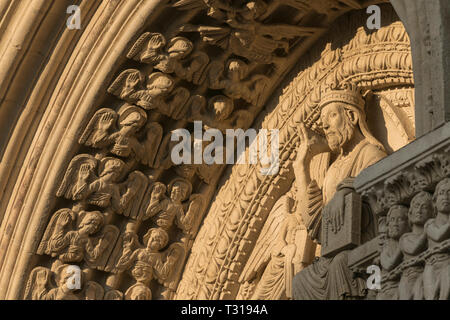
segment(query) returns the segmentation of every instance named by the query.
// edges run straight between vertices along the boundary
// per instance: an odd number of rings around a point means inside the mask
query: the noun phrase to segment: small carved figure
[[[267,16],[267,4],[261,0],[247,2],[244,7],[236,9],[234,8],[227,8],[222,10],[223,14],[220,14],[220,19],[227,23],[229,27],[201,26],[185,25],[179,29],[183,32],[198,32],[203,41],[229,50],[233,54],[244,57],[251,61],[266,64],[272,63],[277,57],[274,53],[277,49],[281,48],[287,53],[289,50],[289,39],[301,36],[309,36],[320,30],[320,28],[315,28],[295,26],[284,24],[269,24],[262,22]],[[213,12],[219,12],[217,9]]]
[[[163,35],[158,33],[148,33],[143,34],[136,42],[126,57],[142,62],[150,64],[156,69],[169,74],[174,73],[180,78],[196,84],[200,84],[200,80],[204,70],[209,62],[209,58],[205,53],[201,52],[191,54],[194,47],[191,41],[184,37],[176,37],[170,40],[167,45],[167,49],[163,50],[166,45],[166,41]]]
[[[408,208],[401,205],[395,205],[390,208],[386,219],[387,227],[387,236],[388,238],[380,254],[380,262],[382,269],[382,273],[381,290],[376,299],[381,299],[398,300],[398,274],[390,275],[391,270],[392,271],[402,262],[403,254],[399,245],[399,238],[405,233],[409,231],[408,218]]]
[[[437,214],[435,218],[430,219],[426,222],[424,227],[428,240],[428,253],[423,275],[424,294],[425,300],[436,300],[434,299],[447,300],[450,298],[450,256],[448,252],[450,245],[450,178],[445,178],[437,184],[433,197],[433,203]]]
[[[250,284],[254,283],[254,278],[261,278],[255,285],[251,292],[247,292],[248,298],[258,300],[274,300],[292,298],[292,281],[294,274],[298,273],[304,266],[302,262],[308,259],[304,258],[312,253],[307,249],[314,249],[315,245],[310,241],[309,245],[303,242],[306,238],[306,231],[300,217],[295,211],[293,197],[296,191],[292,191],[280,198],[274,206],[259,236],[254,249],[240,277],[240,282],[246,286],[253,287]],[[245,287],[243,291],[251,289]]]
[[[104,296],[104,289],[101,285],[94,281],[88,281],[84,286],[83,294],[84,300],[103,300]]]
[[[106,208],[106,214],[113,212],[133,217],[137,216],[137,206],[132,204],[132,200],[140,200],[148,183],[148,178],[139,171],[135,171],[130,174],[125,182],[121,183],[119,182],[125,172],[126,166],[122,160],[111,157],[105,157],[99,161],[92,156],[84,153],[73,158],[66,172],[62,182],[57,192],[57,196],[63,196],[68,199],[78,201],[83,204],[92,204],[102,208]],[[98,168],[99,176],[94,173]]]
[[[94,268],[103,269],[117,239],[119,234],[118,228],[112,225],[108,225],[104,226],[104,215],[98,211],[90,212],[81,211],[77,214],[69,209],[61,209],[54,214],[48,226],[43,238],[37,251],[38,254],[47,254],[56,257],[65,263],[78,262],[85,260],[90,267]],[[81,220],[77,228],[75,226],[77,219],[78,214]]]
[[[125,104],[120,109],[118,113],[111,109],[105,108],[98,110],[89,123],[79,141],[79,143],[94,148],[105,149],[114,155],[125,158],[131,157],[135,158],[143,164],[152,167],[160,144],[162,139],[163,129],[158,123],[154,122],[148,123],[146,127],[147,117],[147,113],[140,108],[131,105]],[[146,137],[140,142],[138,138],[140,132]],[[116,122],[118,125],[119,130],[116,127]]]
[[[137,234],[130,232],[126,233],[123,238],[123,249],[122,254],[116,264],[116,269],[120,272],[131,269],[131,274],[138,284],[148,287],[152,279],[156,279],[162,284],[167,287],[175,274],[180,270],[181,260],[184,259],[185,251],[184,247],[178,243],[174,243],[164,252],[160,251],[168,244],[169,238],[167,232],[160,228],[152,228],[144,236],[144,246],[140,245],[137,239]],[[151,291],[149,299],[151,299]]]
[[[127,290],[125,294],[125,300],[151,300],[152,298],[152,293],[150,289],[146,286],[140,283],[136,283]]]
[[[152,189],[149,204],[143,217],[143,220],[154,217],[155,224],[159,227],[167,231],[170,229],[175,220],[177,225],[186,235],[191,235],[198,221],[198,217],[203,206],[203,198],[199,195],[191,195],[192,189],[191,183],[187,180],[180,178],[176,178],[169,184],[168,188],[163,184],[158,182],[154,184]],[[182,202],[188,199],[190,198],[188,204],[183,204]],[[168,198],[165,194],[168,189]]]
[[[423,267],[421,262],[417,256],[427,248],[427,237],[424,231],[424,225],[427,220],[433,217],[432,197],[428,192],[422,191],[411,200],[410,207],[408,214],[409,222],[412,227],[412,232],[406,233],[402,235],[399,241],[399,245],[404,257],[404,261],[402,264],[404,267],[399,286],[399,300],[423,300],[423,284],[422,279]]]
[[[118,290],[110,290],[108,291],[107,291],[104,297],[104,300],[123,300],[123,293]]]
[[[189,118],[190,121],[202,121],[206,129],[211,128],[218,129],[224,132],[228,129],[241,128],[248,128],[254,118],[249,111],[243,110],[238,110],[233,112],[234,108],[233,100],[223,95],[217,95],[210,99],[206,108],[206,99],[201,96],[192,96],[190,104],[191,114]]]
[[[262,103],[261,97],[268,84],[268,77],[261,75],[255,75],[249,78],[249,66],[243,61],[239,59],[230,59],[226,65],[226,74],[224,74],[221,64],[217,69],[214,63],[211,64],[208,76],[209,87],[213,89],[223,89],[226,95],[233,99],[242,99],[253,105],[258,106]]]
[[[77,293],[81,289],[70,285],[70,279],[73,274],[69,269],[70,265],[60,265],[54,273],[46,267],[37,267],[32,270],[29,277],[25,291],[24,298],[26,300],[79,300]]]

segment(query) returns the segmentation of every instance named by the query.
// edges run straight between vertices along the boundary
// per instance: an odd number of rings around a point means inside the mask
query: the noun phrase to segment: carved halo
[[[169,196],[172,191],[172,189],[175,183],[177,183],[184,184],[186,187],[187,185],[187,191],[181,201],[186,201],[184,200],[188,199],[192,192],[192,185],[188,180],[181,178],[176,178],[170,182],[168,186],[168,190]]]
[[[128,104],[124,104],[119,110],[118,112],[119,116],[119,124],[121,124],[130,114],[134,113],[138,113],[141,117],[139,121],[139,128],[140,128],[146,123],[147,119],[147,115],[145,111],[140,108],[133,105]]]
[[[151,300],[152,298],[152,294],[150,289],[144,285],[140,283],[136,283],[136,284],[132,286],[126,291],[125,296],[125,300],[132,300],[132,296],[135,290],[140,290],[144,291],[147,300]]]

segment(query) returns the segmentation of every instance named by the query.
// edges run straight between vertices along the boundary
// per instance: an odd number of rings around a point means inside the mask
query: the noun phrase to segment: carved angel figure
[[[152,218],[158,227],[166,231],[170,230],[175,220],[178,227],[184,231],[185,235],[191,235],[195,228],[198,222],[198,217],[203,206],[203,197],[198,194],[191,195],[192,189],[191,183],[187,180],[180,178],[175,178],[167,187],[163,184],[159,182],[155,183],[152,189],[148,206],[142,220]],[[187,205],[182,203],[189,198]],[[168,189],[169,196],[164,195]]]
[[[309,244],[305,243],[306,237],[306,230],[300,216],[295,213],[293,195],[292,191],[280,198],[274,206],[256,242],[256,245],[243,271],[239,280],[243,287],[254,287],[250,291],[246,293],[245,299],[264,300],[274,300],[292,298],[292,280],[294,275],[301,270],[304,265],[302,262],[309,259],[304,257],[314,254],[315,245],[310,239]],[[259,277],[259,281],[254,283]]]
[[[289,50],[289,39],[301,36],[309,36],[320,30],[315,28],[295,26],[284,24],[270,24],[262,22],[268,17],[268,6],[264,1],[260,0],[247,2],[242,8],[236,8],[224,7],[214,12],[221,12],[220,16],[215,17],[227,23],[229,27],[203,26],[185,25],[179,29],[183,32],[198,32],[204,42],[219,46],[224,49],[228,49],[233,54],[244,57],[253,62],[268,64],[274,62],[277,58],[275,51],[281,47],[287,53]],[[177,5],[180,10],[188,7],[181,6]]]
[[[81,289],[78,289],[74,286],[69,286],[70,280],[73,274],[70,270],[71,265],[60,265],[54,273],[50,269],[43,267],[36,267],[31,272],[26,287],[24,297],[25,300],[79,300],[77,293]]]
[[[251,112],[244,110],[238,110],[234,111],[234,104],[232,99],[222,95],[218,95],[211,98],[207,103],[204,97],[198,95],[191,97],[190,106],[190,115],[188,120],[193,121],[197,121],[201,120],[206,129],[211,128],[219,129],[224,133],[226,129],[241,128],[247,128],[253,120]]]
[[[104,108],[97,111],[87,126],[79,140],[79,143],[91,147],[101,149],[123,158],[133,157],[143,164],[152,167],[160,144],[162,139],[163,129],[157,122],[151,122],[146,125],[147,121],[147,115],[145,111],[138,107],[126,104],[121,107],[117,113],[113,110],[108,108]],[[138,139],[139,136],[144,136],[143,140]]]
[[[98,211],[89,212],[83,211],[76,213],[69,209],[61,209],[54,214],[49,223],[43,238],[37,251],[38,254],[47,254],[56,257],[64,263],[69,263],[85,261],[92,268],[103,269],[119,235],[119,229],[112,225],[104,225],[104,215]],[[77,226],[77,220],[81,220]]]
[[[433,197],[433,203],[437,214],[435,218],[430,219],[425,223],[424,228],[427,236],[428,246],[426,261],[423,274],[424,296],[426,300],[448,300],[450,297],[450,257],[449,253],[450,243],[450,178],[445,178],[437,184]]]
[[[261,97],[268,84],[269,78],[263,75],[254,75],[249,78],[249,66],[243,61],[239,59],[230,59],[226,65],[226,73],[224,73],[222,64],[215,62],[211,64],[208,70],[208,84],[211,89],[223,89],[226,95],[233,99],[242,99],[253,105],[258,106],[262,103]]]
[[[162,114],[169,116],[177,120],[183,118],[186,111],[185,107],[190,95],[187,88],[179,87],[174,90],[174,79],[168,75],[160,72],[155,72],[149,75],[146,81],[138,69],[129,69],[121,73],[108,89],[108,92],[132,104],[135,104],[147,110],[155,110]]]
[[[132,276],[140,286],[144,286],[147,288],[153,279],[157,280],[167,288],[169,287],[174,275],[180,271],[181,259],[184,259],[185,253],[184,247],[179,243],[173,243],[168,249],[163,252],[160,250],[167,246],[169,239],[167,232],[160,228],[151,228],[144,236],[144,245],[140,245],[136,234],[132,232],[128,232],[124,235],[122,244],[123,248],[122,254],[115,265],[118,272],[123,272],[129,269]],[[147,293],[144,295],[147,299],[151,299],[151,291],[144,289]],[[130,299],[132,295],[129,290],[126,294],[126,299]]]
[[[153,33],[147,32],[140,37],[133,46],[127,56],[128,58],[145,63],[150,64],[156,69],[169,74],[174,73],[180,78],[196,84],[200,84],[201,77],[209,61],[209,57],[203,52],[192,53],[194,47],[191,41],[184,37],[176,37],[170,40],[166,48],[166,39],[161,33]]]
[[[99,161],[92,156],[87,154],[82,154],[73,158],[66,172],[62,182],[57,192],[57,196],[64,196],[65,198],[74,200],[84,204],[91,204],[102,208],[106,208],[106,213],[113,212],[133,217],[137,216],[138,205],[131,200],[141,200],[149,179],[139,171],[135,171],[129,174],[127,180],[122,183],[119,182],[125,172],[125,164],[122,160],[111,157],[105,157]],[[99,177],[95,174],[98,169]]]

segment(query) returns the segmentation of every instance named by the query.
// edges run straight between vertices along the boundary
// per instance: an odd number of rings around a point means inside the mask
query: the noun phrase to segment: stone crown
[[[319,109],[321,109],[328,104],[334,102],[339,102],[352,105],[352,106],[356,107],[361,110],[364,110],[365,101],[360,93],[357,89],[344,89],[342,90],[333,90],[325,92],[322,96],[322,98],[319,104]]]

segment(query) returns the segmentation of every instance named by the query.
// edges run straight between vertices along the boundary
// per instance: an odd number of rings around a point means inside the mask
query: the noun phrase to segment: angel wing
[[[177,242],[170,245],[166,252],[166,263],[168,263],[168,267],[170,271],[167,276],[163,279],[158,279],[161,284],[166,288],[170,290],[176,290],[178,283],[180,279],[182,269],[184,266],[184,262],[186,255],[186,250],[182,243]]]
[[[58,250],[51,243],[52,239],[55,235],[58,224],[61,229],[62,236],[66,235],[67,231],[74,230],[77,218],[75,213],[69,209],[65,208],[57,211],[52,217],[49,223],[39,246],[37,250],[37,254],[41,255],[45,254],[50,255],[53,257],[59,254]]]
[[[202,26],[198,26],[187,24],[179,28],[179,32],[198,32],[203,41],[212,45],[218,46],[225,50],[229,44],[229,38],[231,31],[231,29],[227,27]]]
[[[110,129],[115,127],[116,122],[118,117],[117,113],[113,110],[108,108],[102,108],[96,112],[89,122],[82,135],[79,140],[79,143],[91,147],[97,148],[101,148],[106,147],[109,143],[108,138],[110,134]]]
[[[130,173],[126,181],[123,183],[122,188],[126,190],[122,196],[120,202],[120,204],[123,210],[123,215],[131,218],[136,219],[139,214],[139,209],[146,190],[149,182],[147,177],[143,173],[139,171],[134,171]]]
[[[90,255],[87,251],[85,255],[85,260],[88,266],[93,269],[104,270],[106,266],[108,259],[112,252],[115,246],[117,240],[120,234],[119,230],[116,226],[112,225],[106,225],[102,230],[100,235],[90,237],[90,241],[92,241],[92,246],[96,248],[94,255]]]
[[[207,3],[203,0],[180,0],[176,2],[171,6],[177,9],[185,11],[196,10],[203,10],[208,8],[208,7]]]
[[[190,62],[189,66],[186,71],[185,79],[190,82],[192,82],[196,85],[200,85],[204,79],[202,76],[205,71],[210,60],[209,56],[205,53],[203,52],[199,52],[197,53],[192,55],[190,59]]]
[[[262,98],[265,91],[269,83],[269,78],[263,75],[255,75],[249,80],[245,82],[245,84],[248,88],[251,93],[250,100],[249,102],[256,106],[260,106],[262,103]]]
[[[50,289],[50,281],[52,273],[49,268],[41,267],[35,267],[31,272],[25,288],[24,300],[45,300],[46,295]]]
[[[163,35],[159,33],[146,32],[140,36],[128,53],[127,58],[131,59],[145,63],[151,63],[153,64],[158,62],[159,56],[158,51],[166,46],[166,41]]]
[[[180,222],[182,228],[186,233],[192,237],[196,235],[201,219],[202,212],[205,202],[204,196],[200,194],[193,194],[190,198],[187,206],[187,210],[184,216]]]
[[[91,182],[96,179],[95,170],[97,167],[98,161],[92,155],[86,154],[81,154],[74,157],[71,161],[56,194],[59,197],[64,197],[67,199],[77,200],[74,198],[76,191],[76,184],[77,186],[79,172],[81,167],[85,165],[89,167],[89,174]]]
[[[286,206],[287,196],[282,196],[275,204],[270,213],[258,238],[255,246],[251,254],[239,279],[240,283],[251,281],[256,275],[270,260],[272,251],[277,243],[277,238],[285,221],[288,214]]]
[[[122,72],[110,86],[107,91],[112,94],[124,100],[130,97],[134,93],[143,87],[144,81],[143,75],[141,74],[139,70],[133,69],[129,69]]]
[[[161,113],[171,117],[176,120],[179,120],[184,118],[188,111],[188,105],[187,103],[189,99],[190,95],[189,91],[185,88],[181,87],[177,87],[168,98],[168,108],[166,109],[160,110]]]
[[[209,64],[205,72],[205,79],[202,81],[207,81],[207,84],[209,88],[214,89],[223,89],[220,85],[220,80],[223,74],[224,70],[224,64],[220,62],[216,61],[214,61]]]
[[[138,235],[134,232],[126,231],[121,235],[116,243],[114,248],[112,252],[104,269],[105,272],[119,273],[123,271],[123,269],[127,263],[134,251],[142,246],[139,242]]]
[[[146,136],[145,140],[136,145],[134,149],[136,156],[142,164],[143,164],[153,168],[154,164],[158,149],[161,143],[163,132],[163,128],[159,123],[155,122],[151,122],[147,124],[146,131]]]
[[[300,36],[310,36],[320,31],[323,31],[323,28],[311,27],[295,26],[283,24],[269,24],[265,25],[260,23],[257,30],[259,35],[269,36],[276,40],[289,39]]]

